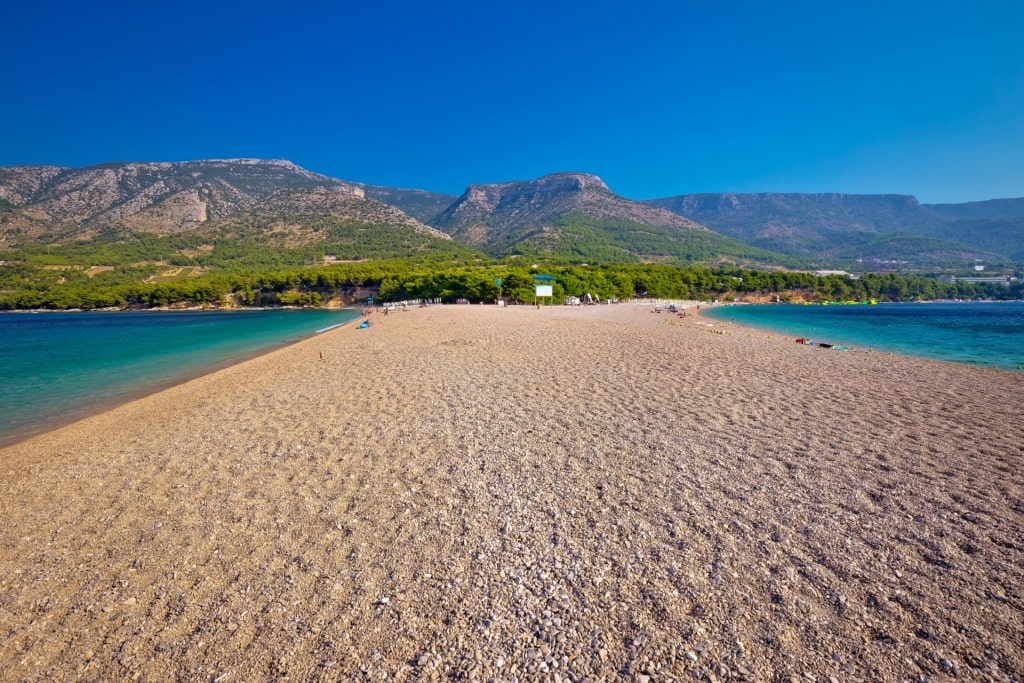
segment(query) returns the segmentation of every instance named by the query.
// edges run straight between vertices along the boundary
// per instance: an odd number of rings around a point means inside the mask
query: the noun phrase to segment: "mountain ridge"
[[[914,261],[914,240],[928,253],[928,258],[919,258],[923,265],[928,263],[986,261],[1015,261],[1015,255],[1024,251],[1024,237],[1009,214],[1024,207],[1024,200],[992,200],[980,209],[966,210],[966,214],[990,216],[971,230],[949,231],[965,205],[924,205],[913,196],[896,194],[792,193],[702,193],[646,200],[642,203],[664,208],[702,223],[726,236],[769,250],[800,257],[814,257],[847,263],[859,262],[867,266],[891,265],[895,261]],[[1000,233],[994,240],[986,232]]]
[[[325,186],[361,195],[363,191],[353,184],[310,172],[288,161],[237,158],[179,162],[114,162],[77,169],[51,166],[0,167],[0,197],[14,204],[28,216],[52,223],[62,237],[92,235],[97,227],[121,227],[135,231],[147,231],[165,234],[187,230],[212,219],[223,218],[255,205],[283,188]]]
[[[256,211],[275,214],[273,232],[284,230],[288,212],[321,215],[333,220],[396,227],[439,239],[451,239],[498,257],[529,253],[551,254],[582,261],[608,259],[685,263],[710,258],[716,248],[736,261],[792,266],[794,257],[823,265],[862,263],[863,268],[918,259],[922,268],[930,263],[1007,262],[1024,259],[1024,199],[997,199],[961,204],[921,204],[913,195],[824,193],[701,193],[638,201],[617,195],[598,176],[580,172],[557,172],[529,180],[470,185],[458,196],[413,189],[393,188],[338,179],[303,169],[290,161],[232,158],[177,162],[113,162],[77,169],[52,165],[0,167],[0,250],[41,240],[56,244],[95,238],[100,232],[125,235],[187,233]],[[313,236],[295,225],[286,229]]]

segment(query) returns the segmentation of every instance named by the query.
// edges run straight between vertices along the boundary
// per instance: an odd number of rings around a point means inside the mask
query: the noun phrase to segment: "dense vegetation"
[[[554,302],[568,296],[591,297],[603,300],[640,297],[708,300],[741,298],[826,301],[905,301],[950,298],[1022,298],[1022,285],[946,283],[933,278],[867,274],[857,279],[835,275],[820,278],[805,272],[767,272],[733,268],[680,267],[660,264],[546,265],[539,269],[518,261],[477,263],[404,259],[277,269],[216,271],[165,281],[140,281],[149,269],[125,266],[91,274],[77,268],[41,269],[26,263],[8,263],[0,267],[0,310],[178,306],[267,305],[321,306],[330,301],[357,302],[374,293],[379,301],[434,299],[446,301],[492,302],[501,297],[516,304],[534,302],[534,276],[541,272],[554,277]]]
[[[635,298],[790,300],[924,300],[946,298],[1021,298],[1021,285],[948,283],[932,278],[866,274],[858,279],[842,276],[817,277],[797,270],[765,270],[764,263],[776,260],[774,255],[710,232],[669,230],[626,221],[569,214],[549,227],[528,229],[510,240],[504,260],[492,260],[460,243],[405,226],[393,226],[300,211],[288,215],[245,213],[204,229],[165,235],[104,230],[91,239],[61,244],[34,242],[3,252],[0,264],[0,310],[198,306],[320,305],[359,302],[372,295],[382,302],[420,299],[534,302],[534,276],[541,272],[554,276],[554,302],[573,296],[604,300]],[[807,265],[794,260],[791,269]]]
[[[305,266],[323,262],[326,255],[335,255],[344,260],[393,259],[419,253],[428,254],[430,258],[472,258],[475,252],[459,242],[439,238],[407,227],[372,224],[329,216],[305,215],[295,216],[283,227],[277,217],[250,215],[225,223],[214,231],[192,231],[169,235],[142,233],[123,234],[108,228],[92,239],[62,244],[35,243],[3,253],[5,259],[40,266],[89,267],[99,263],[120,268],[142,263],[152,263],[232,270]],[[291,232],[297,232],[308,239],[296,239]]]
[[[520,255],[534,257],[546,256],[569,262],[626,262],[630,263],[655,262],[679,265],[728,263],[732,265],[784,265],[788,267],[801,267],[807,264],[803,260],[766,251],[709,231],[671,229],[619,219],[602,219],[574,211],[544,228],[526,228],[510,232],[491,250],[499,256]]]

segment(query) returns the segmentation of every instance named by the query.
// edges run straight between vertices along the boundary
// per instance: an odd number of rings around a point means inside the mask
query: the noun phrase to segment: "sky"
[[[315,172],[351,181],[460,195],[468,184],[531,179],[552,172],[575,171],[597,174],[619,195],[639,199],[703,192],[818,192],[911,194],[928,204],[1024,196],[1024,3],[1014,0],[695,2],[684,0],[403,1],[199,2],[87,2],[55,0],[6,6],[0,25],[0,166],[38,164],[80,167],[112,161],[177,161],[238,157],[286,159]]]

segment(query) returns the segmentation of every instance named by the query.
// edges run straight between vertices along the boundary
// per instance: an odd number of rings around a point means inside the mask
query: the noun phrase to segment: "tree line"
[[[819,277],[807,272],[754,270],[654,264],[552,265],[536,268],[511,260],[500,262],[457,263],[405,259],[251,271],[218,272],[166,282],[141,282],[150,269],[125,266],[91,276],[72,268],[43,270],[19,262],[0,265],[0,310],[140,308],[187,306],[321,306],[340,297],[357,300],[354,291],[374,292],[377,302],[429,299],[446,301],[495,302],[500,298],[513,303],[534,303],[535,275],[551,275],[555,302],[571,296],[604,300],[637,298],[707,300],[758,297],[780,300],[845,301],[909,301],[947,299],[1020,299],[1024,294],[1020,280],[1008,286],[991,283],[949,283],[934,278],[888,274],[865,274],[856,279],[842,274]]]

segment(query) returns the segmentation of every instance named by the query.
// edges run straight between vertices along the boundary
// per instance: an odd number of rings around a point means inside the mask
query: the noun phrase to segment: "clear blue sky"
[[[186,0],[166,2],[13,2],[0,16],[0,165],[37,164],[83,166],[110,161],[171,161],[233,157],[286,158],[308,169],[347,180],[459,194],[467,184],[526,179],[565,169],[595,173],[618,193],[635,199],[714,191],[775,191],[915,194],[922,202],[952,202],[1024,196],[1024,4],[1018,0],[845,2],[534,1],[227,2]]]

